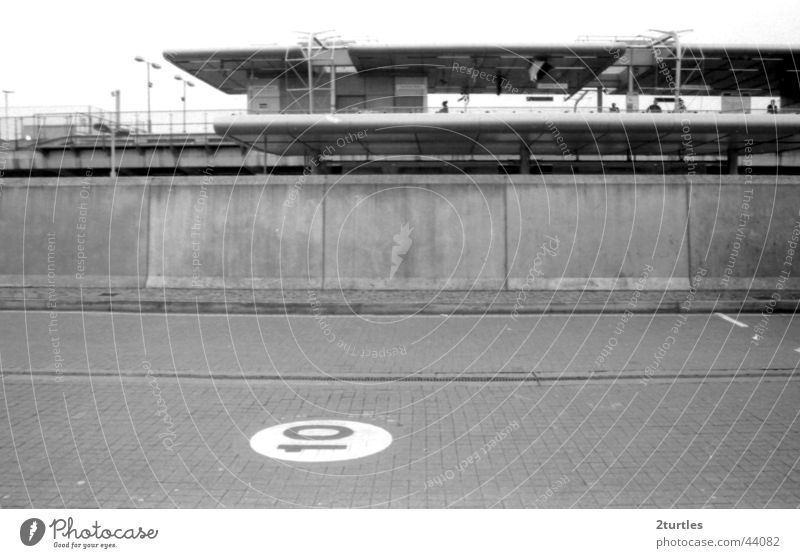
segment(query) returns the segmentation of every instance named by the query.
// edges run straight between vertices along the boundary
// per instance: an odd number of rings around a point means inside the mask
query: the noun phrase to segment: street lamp
[[[194,83],[185,79],[178,75],[174,75],[174,79],[183,82],[183,95],[181,98],[183,105],[183,115],[182,113],[183,121],[183,133],[186,133],[186,91],[187,86],[190,87],[194,87]]]
[[[5,122],[6,132],[10,140],[10,126],[8,108],[8,95],[14,93],[14,91],[8,90],[2,90],[5,100]]]
[[[111,129],[110,177],[114,178],[118,175],[115,169],[116,149],[116,137],[119,131],[120,125],[120,111],[121,99],[120,90],[115,90],[110,93],[115,99],[115,121]]]
[[[142,62],[146,64],[147,74],[147,115],[148,133],[152,133],[151,110],[150,94],[150,90],[153,86],[152,82],[150,78],[150,68],[161,69],[161,67],[158,63],[151,62],[140,56],[137,56],[133,59],[138,62]]]

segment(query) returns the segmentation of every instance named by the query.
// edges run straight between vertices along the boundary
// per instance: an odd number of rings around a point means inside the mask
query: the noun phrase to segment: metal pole
[[[9,115],[8,102],[8,95],[14,93],[14,91],[8,90],[3,90],[4,97],[5,111],[4,113],[5,117],[5,132],[8,136],[10,131]]]
[[[114,178],[118,175],[115,169],[116,149],[116,137],[119,129],[120,109],[120,90],[116,90],[111,93],[115,98],[115,120],[111,127],[111,149],[110,172],[109,177]]]
[[[309,114],[313,114],[313,71],[311,59],[312,57],[312,48],[313,34],[309,32],[308,37],[308,49],[307,53],[308,75],[308,83],[309,93],[308,97],[309,107]]]
[[[152,84],[150,74],[150,63],[146,61],[147,73],[147,111],[148,129],[148,133],[152,133],[151,112],[151,108],[150,89],[152,88]]]
[[[183,132],[185,135],[186,131],[186,86],[186,81],[182,79],[183,83],[183,112],[182,116],[183,122]]]
[[[331,58],[330,77],[331,81],[330,94],[330,103],[331,113],[336,113],[336,72],[335,49],[335,45],[331,50]]]
[[[631,95],[634,91],[633,68],[633,54],[632,49],[628,49],[630,52],[628,68],[628,84],[627,93]]]
[[[682,64],[682,52],[679,35],[676,31],[673,36],[675,41],[676,61],[675,91],[674,107],[675,111],[679,110]]]

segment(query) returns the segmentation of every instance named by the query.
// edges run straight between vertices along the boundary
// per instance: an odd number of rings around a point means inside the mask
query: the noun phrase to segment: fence
[[[16,148],[32,146],[67,137],[109,135],[117,123],[118,135],[140,135],[149,134],[162,136],[175,134],[214,135],[213,122],[218,117],[245,114],[247,111],[223,110],[154,111],[149,114],[143,111],[117,113],[90,109],[85,111],[44,113],[36,113],[25,116],[0,117],[0,139],[14,142]],[[450,113],[570,113],[575,112],[588,114],[598,111],[595,106],[574,107],[558,106],[549,107],[517,106],[466,106],[462,103],[454,103],[449,108]],[[391,107],[372,109],[360,106],[353,106],[336,111],[342,113],[412,113],[407,107]],[[412,112],[438,113],[441,106],[430,106],[423,110],[417,110]],[[719,110],[689,110],[688,113],[719,113]],[[782,114],[796,114],[799,109],[785,109]]]

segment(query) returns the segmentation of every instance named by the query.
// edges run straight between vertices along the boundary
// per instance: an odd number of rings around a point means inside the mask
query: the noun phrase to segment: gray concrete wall
[[[210,173],[202,178],[154,179],[150,199],[149,255],[150,267],[148,286],[161,287],[289,288],[320,287],[322,283],[322,220],[313,217],[321,205],[323,186],[319,184],[301,184],[300,177],[258,178],[213,177]]]
[[[355,176],[332,182],[329,186],[325,207],[325,287],[348,289],[497,289],[503,286],[505,277],[504,216],[504,198],[505,180],[501,177],[481,177],[480,181],[471,182],[460,176],[425,177],[426,176]]]
[[[149,187],[146,179],[122,180],[115,186],[105,178],[93,177],[90,173],[82,179],[7,179],[0,191],[0,268],[0,285],[9,286],[144,286],[148,272],[147,259],[149,216]]]
[[[511,289],[600,288],[633,288],[642,277],[646,277],[646,289],[686,288],[688,284],[686,190],[681,177],[651,177],[579,175],[574,177],[510,176],[507,198],[509,285]]]
[[[745,288],[775,290],[785,288],[800,288],[800,256],[795,255],[800,227],[800,190],[797,177],[755,177],[748,174],[722,177],[693,177],[690,191],[690,237],[691,241],[690,266],[691,274],[705,273],[706,288]]]
[[[709,176],[443,176],[403,175],[347,176],[215,177],[211,168],[205,177],[111,179],[90,176],[84,179],[6,179],[0,192],[0,285],[113,286],[265,288],[392,289],[530,289],[687,288],[692,277],[703,277],[699,288],[800,288],[794,254],[800,229],[800,190],[795,177]]]

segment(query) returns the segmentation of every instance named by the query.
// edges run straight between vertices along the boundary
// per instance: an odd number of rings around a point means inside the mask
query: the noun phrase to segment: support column
[[[727,157],[726,161],[727,165],[727,173],[730,175],[734,175],[738,174],[738,154],[736,149],[729,146],[727,150]]]
[[[520,145],[519,158],[520,163],[519,167],[520,169],[519,174],[530,174],[530,151],[528,145],[524,143]]]
[[[603,110],[603,89],[600,85],[597,88],[597,112],[602,114]]]

